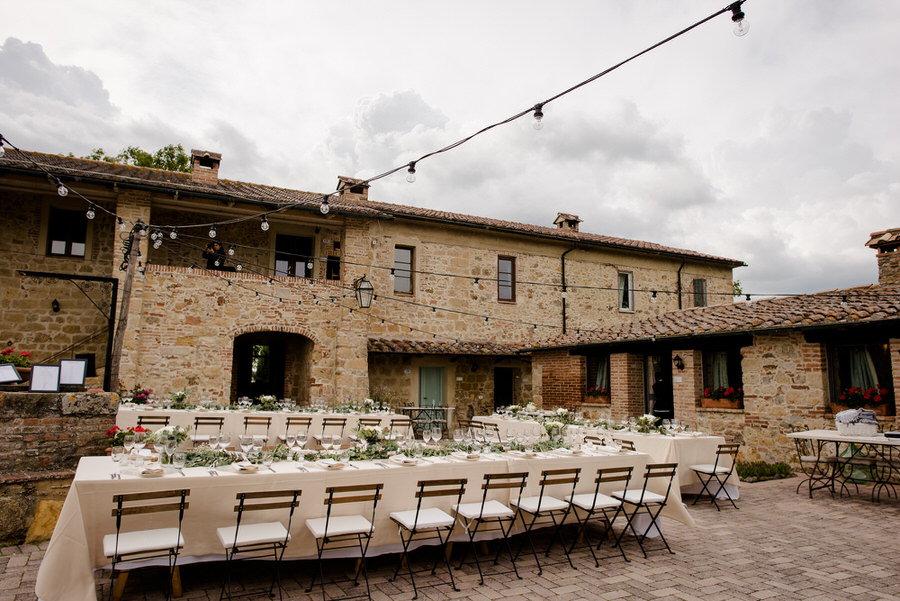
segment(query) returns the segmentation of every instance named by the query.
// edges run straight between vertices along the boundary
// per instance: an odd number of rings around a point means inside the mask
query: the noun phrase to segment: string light
[[[174,240],[178,238],[177,228],[173,228],[169,233],[170,239]]]
[[[534,117],[533,128],[539,131],[543,129],[543,110],[542,112],[543,103],[539,103],[534,106],[534,111],[533,115]]]
[[[261,220],[260,227],[263,232],[268,231],[270,226],[267,220],[267,219],[266,215],[262,215]]]
[[[321,214],[326,215],[330,212],[330,207],[328,201],[328,196],[323,196],[322,201],[319,207]]]
[[[749,29],[749,24],[746,23],[744,14],[741,9],[742,2],[736,2],[728,7],[732,12],[732,20],[735,24],[732,32],[738,37],[742,37],[748,33]]]
[[[228,255],[232,257],[235,253],[235,245],[233,244],[232,243],[229,247],[228,251]]]
[[[90,204],[87,210],[86,215],[86,216],[88,220],[92,220],[94,219],[96,215],[95,208],[93,204]]]
[[[217,234],[216,227],[215,223],[210,227],[209,234],[208,234],[210,238],[215,238]]]
[[[3,144],[5,140],[1,134],[0,137],[0,158],[4,157],[5,151],[5,147],[4,149]]]
[[[406,180],[410,183],[415,183],[416,179],[416,161],[410,161],[408,165],[407,175]]]
[[[58,184],[57,188],[57,192],[60,197],[65,197],[68,195],[69,191],[67,187],[57,180]]]
[[[119,226],[119,232],[123,232],[127,231],[127,226],[123,218],[121,217],[117,217],[117,219]]]
[[[651,303],[656,304],[657,300],[657,292],[658,291],[654,290],[651,295]]]
[[[236,271],[240,272],[243,268],[243,266],[241,262],[238,262],[237,266],[236,267]]]

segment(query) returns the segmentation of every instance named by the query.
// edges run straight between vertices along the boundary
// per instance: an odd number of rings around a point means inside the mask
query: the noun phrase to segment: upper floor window
[[[413,247],[408,247],[396,246],[394,253],[394,267],[393,271],[394,281],[394,292],[413,294],[413,275],[412,271],[413,267],[414,251]]]
[[[312,254],[313,238],[278,234],[276,238],[275,249],[275,276],[311,277],[313,263]]]
[[[693,279],[693,307],[704,307],[708,305],[707,290],[707,279]]]
[[[618,272],[618,307],[620,311],[634,311],[633,274],[629,272]]]
[[[340,273],[341,261],[339,256],[328,256],[326,264],[326,280],[340,280],[341,276]]]
[[[515,258],[502,256],[498,258],[498,299],[502,301],[516,301]]]
[[[84,210],[66,210],[51,206],[49,207],[47,245],[47,254],[53,256],[84,257],[86,252],[87,228],[87,218]]]

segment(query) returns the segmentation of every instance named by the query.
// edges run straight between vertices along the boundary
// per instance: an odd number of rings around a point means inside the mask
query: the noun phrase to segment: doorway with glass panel
[[[440,407],[444,405],[444,367],[422,366],[419,370],[419,396],[418,403],[419,407]],[[440,427],[445,430],[444,415],[443,411],[437,410],[420,410],[418,418],[418,429]]]

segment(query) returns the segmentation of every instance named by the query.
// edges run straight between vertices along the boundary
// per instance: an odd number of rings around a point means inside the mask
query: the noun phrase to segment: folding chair
[[[582,468],[564,468],[542,471],[540,485],[540,495],[511,500],[510,504],[519,511],[525,530],[525,535],[530,546],[538,568],[538,575],[542,575],[542,568],[536,552],[531,534],[535,528],[552,524],[555,529],[545,552],[545,557],[549,556],[550,550],[557,539],[560,541],[570,566],[574,569],[568,550],[561,536],[560,529],[568,515],[571,507],[569,503],[549,494],[548,487],[570,487],[567,497],[572,497]],[[517,559],[524,543],[519,548],[516,554]],[[526,521],[526,514],[531,517],[530,521]]]
[[[465,490],[467,478],[419,481],[415,495],[417,502],[415,509],[390,513],[390,517],[398,526],[403,549],[401,557],[391,581],[396,579],[405,561],[414,590],[414,600],[419,596],[409,553],[410,543],[436,538],[440,543],[437,556],[431,566],[431,575],[435,574],[439,560],[443,559],[448,572],[452,589],[458,592],[449,562],[447,547],[456,519],[438,507],[423,507],[423,499],[438,497],[456,497],[456,505],[460,504]],[[428,586],[440,586],[444,582]]]
[[[800,467],[806,478],[799,483],[795,491],[798,495],[801,487],[807,483],[809,499],[814,490],[827,489],[834,495],[834,486],[837,467],[837,457],[823,454],[824,449],[830,442],[803,438],[793,438]],[[794,431],[808,430],[808,427],[794,429]]]
[[[271,424],[272,416],[244,416],[244,436],[248,435],[253,436],[254,440],[258,440],[263,439],[263,445],[265,445],[269,437],[269,431]],[[248,431],[251,426],[256,427],[265,426],[265,435],[251,432]]]
[[[224,417],[198,416],[194,418],[193,432],[189,435],[193,445],[206,443],[207,444],[211,442],[213,435],[199,432],[200,427],[209,428],[216,428],[215,436],[217,437],[221,432],[224,422]]]
[[[499,426],[496,424],[480,422],[484,433],[484,437],[486,441],[496,440],[498,444],[504,444],[500,432]]]
[[[569,554],[573,550],[579,539],[583,536],[595,562],[595,567],[599,567],[599,562],[594,550],[594,546],[588,533],[587,524],[596,517],[604,521],[604,529],[597,545],[598,550],[612,531],[612,525],[614,521],[623,511],[623,503],[599,491],[602,485],[613,483],[622,483],[623,490],[627,490],[632,474],[633,466],[612,468],[602,468],[597,470],[594,492],[572,495],[565,498],[572,506],[574,515],[578,524],[578,530],[569,550]],[[629,561],[621,545],[617,545],[624,560]],[[583,519],[579,514],[579,510],[584,512]]]
[[[626,489],[613,492],[610,496],[623,502],[623,511],[627,519],[627,526],[619,535],[616,540],[617,545],[621,544],[621,538],[627,530],[631,529],[646,559],[647,553],[643,543],[650,531],[655,527],[666,548],[670,553],[674,554],[667,542],[657,520],[667,502],[677,468],[677,463],[662,463],[660,464],[647,464],[644,475],[644,481],[641,489],[630,490]],[[643,532],[639,534],[636,530],[635,518],[640,514],[645,512],[649,517],[649,522]],[[666,489],[664,495],[649,491],[648,487],[657,480],[662,481]],[[626,507],[633,507],[631,514]]]
[[[483,494],[480,502],[463,504],[459,503],[453,505],[452,509],[467,535],[470,543],[465,549],[457,569],[461,569],[470,548],[474,556],[480,578],[480,584],[484,584],[484,577],[475,541],[476,535],[480,532],[500,532],[503,544],[494,558],[494,563],[497,563],[502,548],[506,549],[512,564],[512,570],[520,580],[513,553],[509,543],[509,535],[520,513],[499,501],[489,498],[491,491],[500,490],[508,491],[509,496],[519,502],[526,483],[528,472],[514,473],[485,474],[482,488]],[[490,530],[490,524],[497,524],[494,528]],[[481,531],[481,526],[489,528]]]
[[[616,443],[623,449],[629,451],[636,451],[633,441],[618,439],[613,439],[614,443]]]
[[[457,418],[457,428],[461,429],[470,430],[472,426],[472,420],[463,418]]]
[[[288,434],[292,426],[297,426],[304,429],[308,433],[312,418],[308,416],[288,416],[286,419],[285,434],[279,434],[278,439],[283,442],[285,442]]]
[[[137,425],[142,426],[159,426],[164,427],[169,426],[170,416],[166,415],[138,415]]]
[[[139,493],[119,494],[112,497],[113,505],[112,515],[116,520],[116,533],[104,535],[102,541],[104,556],[111,559],[110,599],[117,601],[121,598],[127,579],[128,571],[119,569],[120,564],[164,557],[168,559],[169,573],[167,580],[166,598],[181,595],[181,585],[177,570],[177,559],[179,550],[185,545],[181,530],[184,513],[188,506],[187,498],[190,493],[188,489]],[[138,521],[146,521],[145,514],[177,512],[177,523],[175,527],[158,528],[124,532],[122,528],[123,517],[132,515],[143,516]]]
[[[389,427],[392,436],[398,433],[402,434],[408,437],[413,433],[412,426],[412,420],[408,417],[392,418]],[[400,433],[396,431],[400,429]]]
[[[262,559],[271,556],[274,560],[274,576],[267,593],[272,598],[274,588],[277,582],[279,593],[279,598],[283,598],[279,567],[287,544],[290,540],[290,532],[292,517],[302,491],[298,490],[278,490],[276,491],[250,492],[237,493],[234,510],[237,514],[235,525],[217,528],[217,536],[225,551],[226,557],[225,571],[226,575],[222,588],[220,599],[227,593],[229,601],[232,597],[231,582],[233,567],[232,562],[242,559]],[[248,524],[242,523],[245,512],[260,511],[271,511],[281,509],[288,509],[287,526],[280,521],[274,521]],[[244,558],[234,558],[239,554],[247,554]]]
[[[355,586],[359,585],[359,576],[361,571],[366,581],[367,598],[371,599],[366,563],[366,555],[373,532],[376,506],[381,497],[382,482],[376,484],[326,487],[324,503],[327,507],[326,517],[306,520],[306,525],[315,538],[317,546],[317,560],[318,574],[314,573],[310,586],[306,590],[307,594],[313,589],[317,576],[319,577],[324,601],[326,596],[322,556],[326,548],[337,549],[358,546],[360,554],[360,564],[355,573],[353,580]],[[335,506],[346,503],[371,503],[371,516],[367,518],[361,514],[342,516],[331,515]]]
[[[720,511],[716,498],[722,491],[735,508],[739,509],[725,487],[725,483],[735,470],[736,460],[740,445],[736,443],[719,444],[716,453],[716,460],[714,464],[705,464],[691,465],[690,469],[695,472],[702,485],[702,489],[695,498],[692,504],[696,504],[700,497],[705,493],[711,495],[711,501],[716,507]],[[709,486],[712,481],[716,481],[717,486],[715,491],[710,490]],[[720,465],[726,461],[730,456],[730,466]]]
[[[332,429],[339,428],[338,432],[343,440],[343,434],[347,419],[348,418],[330,417],[324,417],[322,423],[322,429],[320,434],[314,435],[314,439],[316,440],[317,444],[321,445],[322,437],[326,434],[326,430],[330,428]]]

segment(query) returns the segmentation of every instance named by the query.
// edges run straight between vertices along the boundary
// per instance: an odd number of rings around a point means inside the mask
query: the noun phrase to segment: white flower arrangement
[[[178,444],[179,444],[188,438],[188,430],[182,426],[170,425],[161,428],[151,434],[147,439],[148,443],[164,440],[169,437],[175,438]]]
[[[537,411],[537,407],[536,406],[533,402],[530,402],[525,405],[524,411],[525,409],[525,412],[532,413]]]
[[[557,416],[561,418],[568,418],[570,413],[568,409],[563,407],[560,407],[555,410],[556,417]]]
[[[277,400],[276,396],[272,395],[261,395],[258,399],[261,404],[274,404]]]

